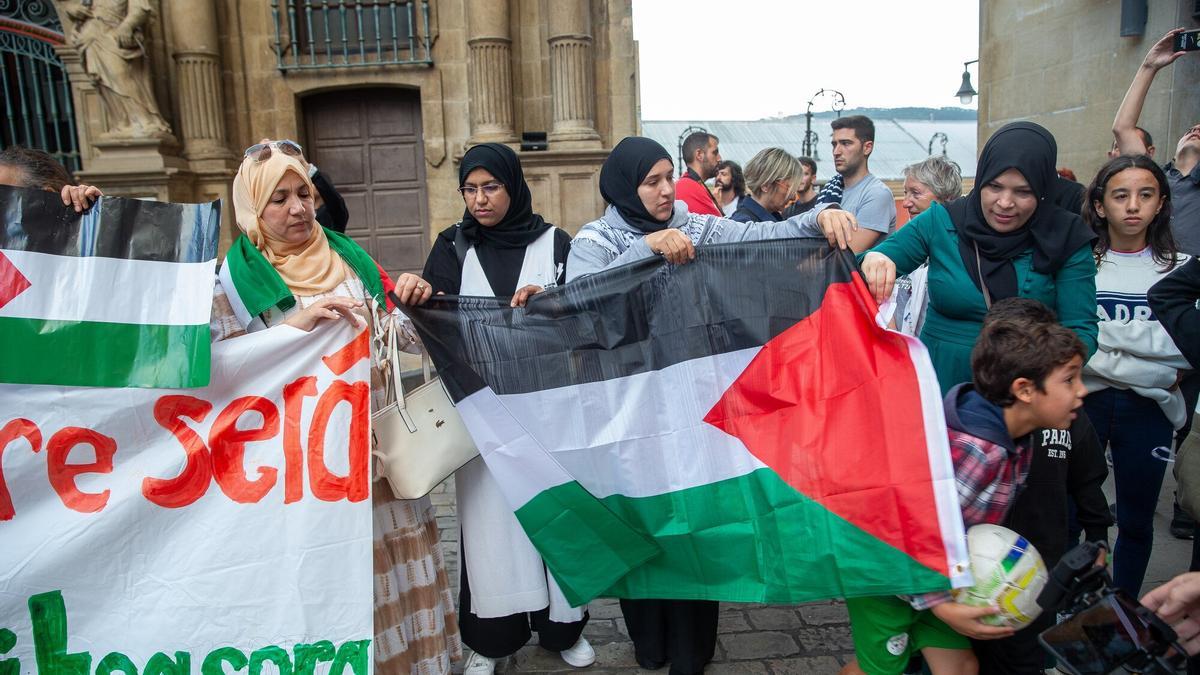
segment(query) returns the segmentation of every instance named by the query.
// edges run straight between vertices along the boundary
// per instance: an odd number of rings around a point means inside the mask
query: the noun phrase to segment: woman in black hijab
[[[987,141],[978,162],[975,187],[969,194],[946,205],[935,204],[862,257],[861,270],[871,290],[880,303],[890,296],[896,275],[909,273],[928,258],[930,310],[920,336],[929,351],[944,394],[956,384],[971,380],[970,353],[985,314],[993,302],[1010,296],[1037,299],[1056,312],[1063,325],[1076,331],[1091,353],[1096,349],[1098,328],[1095,304],[1095,266],[1090,247],[1096,236],[1080,217],[1053,204],[1057,148],[1053,136],[1040,125],[1021,121],[1003,126]]]
[[[669,153],[656,141],[643,137],[628,137],[619,142],[602,166],[599,183],[601,194],[608,205],[602,217],[583,226],[571,245],[569,269],[570,280],[657,254],[673,264],[685,264],[693,258],[696,245],[797,237],[822,237],[844,249],[853,233],[855,219],[849,214],[825,205],[783,221],[739,222],[707,214],[690,214],[684,201],[675,201],[674,167]],[[639,666],[652,671],[670,663],[669,675],[695,675],[702,673],[715,654],[719,604],[710,600],[620,599],[620,605]]]
[[[473,652],[464,666],[464,675],[491,675],[497,659],[513,654],[529,640],[532,630],[538,631],[540,647],[558,652],[570,666],[584,667],[594,662],[595,652],[581,634],[588,617],[585,608],[571,608],[547,570],[480,457],[455,471],[456,495],[461,529],[459,620],[463,641]],[[395,292],[401,304],[421,304],[434,294],[511,298],[512,307],[522,306],[532,294],[564,282],[570,235],[546,222],[532,210],[531,195],[516,153],[505,145],[490,143],[472,147],[463,157],[459,174],[465,209],[462,220],[439,234],[429,255],[422,275],[404,274],[397,281]]]
[[[852,215],[826,204],[782,221],[740,222],[712,215],[690,213],[685,202],[675,200],[674,166],[669,154],[661,144],[646,137],[627,137],[617,144],[602,166],[599,183],[601,194],[608,206],[602,217],[582,226],[571,246],[568,281],[653,255],[661,255],[674,264],[684,264],[694,257],[694,246],[699,245],[803,237],[824,237],[832,244],[845,249],[857,226]]]
[[[513,306],[523,306],[528,297],[539,290],[563,283],[571,235],[547,222],[532,209],[531,196],[518,156],[508,146],[496,143],[486,143],[471,147],[464,156],[459,169],[459,190],[466,204],[461,221],[443,230],[435,240],[421,275],[403,274],[397,280],[395,292],[404,305],[421,304],[434,293],[513,297]],[[554,272],[551,278],[541,278],[542,283],[517,285],[528,248],[544,235],[552,237]],[[476,256],[492,292],[483,293],[462,291],[463,271],[470,255]]]

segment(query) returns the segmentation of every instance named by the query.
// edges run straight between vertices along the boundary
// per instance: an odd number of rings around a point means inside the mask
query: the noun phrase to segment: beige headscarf
[[[317,193],[307,173],[308,166],[301,158],[287,155],[272,147],[272,155],[262,162],[246,157],[233,180],[233,199],[236,221],[239,227],[276,270],[288,288],[298,295],[311,295],[331,290],[343,281],[346,275],[345,264],[329,245],[325,232],[315,221],[312,233],[307,241],[295,244],[273,237],[263,225],[261,216],[279,182],[289,170],[302,178],[311,196]]]

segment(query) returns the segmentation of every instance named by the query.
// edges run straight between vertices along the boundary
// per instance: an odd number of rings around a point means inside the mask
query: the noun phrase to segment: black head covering
[[[979,269],[992,300],[1018,296],[1019,291],[1012,260],[1033,248],[1033,270],[1045,274],[1053,274],[1082,246],[1094,240],[1096,236],[1077,213],[1070,213],[1055,204],[1057,145],[1051,133],[1039,125],[1028,122],[1016,122],[1004,126],[989,138],[983,149],[977,166],[975,186],[969,194],[948,204],[947,209],[958,233],[960,254],[971,279],[982,289]],[[981,189],[1000,175],[1011,168],[1017,169],[1027,181],[1038,199],[1038,206],[1026,224],[1014,232],[999,233],[986,223],[981,203]]]
[[[669,224],[670,218],[664,221],[655,220],[645,207],[637,191],[639,186],[656,163],[662,159],[670,161],[671,157],[662,145],[651,139],[643,137],[626,137],[616,145],[602,166],[600,174],[600,192],[605,201],[615,207],[627,223],[646,233],[662,230]]]
[[[525,180],[518,156],[512,149],[505,145],[496,143],[487,143],[474,146],[466,152],[460,165],[459,180],[461,186],[471,171],[480,168],[485,169],[504,185],[510,198],[508,211],[500,222],[491,227],[482,226],[471,214],[469,208],[464,210],[461,226],[463,234],[470,243],[501,248],[523,248],[535,241],[542,233],[553,226],[532,210],[531,193]]]
[[[349,218],[348,210],[343,198],[332,183],[324,173],[318,170],[311,178],[313,185],[321,196],[324,204],[316,210],[315,218],[322,226],[341,233],[345,232]]]

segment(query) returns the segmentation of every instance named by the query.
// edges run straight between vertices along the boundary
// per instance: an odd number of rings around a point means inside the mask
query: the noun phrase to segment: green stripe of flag
[[[574,481],[543,491],[515,512],[518,520],[553,572],[565,597],[574,606],[578,606],[598,596],[630,571],[658,554],[660,550],[650,539],[613,514],[607,507]],[[558,569],[574,570],[578,568],[585,571],[581,574],[570,572],[560,576]]]
[[[10,383],[73,386],[187,388],[208,386],[210,377],[210,338],[208,325],[162,325],[59,321],[0,317],[0,383]]]
[[[701,599],[747,602],[793,603],[838,597],[916,593],[949,589],[949,579],[862,530],[786,484],[771,469],[763,468],[743,476],[652,497],[634,498],[616,495],[600,500],[609,519],[623,523],[639,523],[637,530],[648,532],[663,551],[604,588],[604,582],[616,572],[613,565],[600,565],[596,558],[608,554],[566,510],[574,509],[579,497],[566,498],[563,493],[583,490],[575,483],[542,492],[518,511],[518,516],[572,603],[579,601],[566,590],[606,588],[598,593],[580,591],[583,601],[595,597]],[[561,521],[559,531],[531,529],[527,522]]]

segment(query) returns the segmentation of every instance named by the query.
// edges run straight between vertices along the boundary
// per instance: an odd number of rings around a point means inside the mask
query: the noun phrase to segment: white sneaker
[[[482,655],[473,651],[468,658],[464,666],[463,675],[493,675],[495,668],[496,660]]]
[[[570,649],[560,652],[562,659],[568,664],[577,668],[583,668],[592,665],[596,659],[595,651],[587,640],[581,636],[575,644]]]

